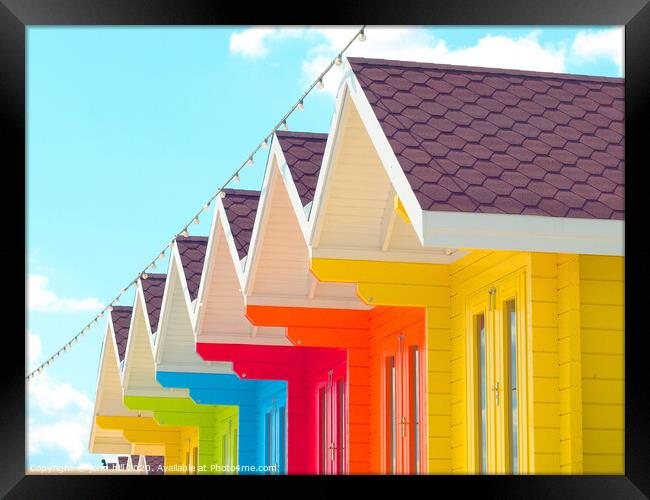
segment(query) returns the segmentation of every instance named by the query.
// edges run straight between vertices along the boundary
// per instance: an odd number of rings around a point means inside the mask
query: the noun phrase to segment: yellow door
[[[467,300],[468,376],[468,420],[469,464],[471,473],[502,473],[515,474],[528,471],[527,446],[526,447],[527,427],[524,423],[527,419],[526,398],[525,278],[522,271],[504,278],[470,295]]]

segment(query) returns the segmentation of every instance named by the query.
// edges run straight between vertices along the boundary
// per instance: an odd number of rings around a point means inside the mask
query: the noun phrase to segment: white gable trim
[[[521,215],[423,211],[355,75],[348,66],[326,148],[311,217],[311,233],[312,257],[349,258],[376,260],[403,260],[409,262],[445,262],[445,258],[420,259],[419,252],[401,252],[387,251],[383,258],[379,252],[357,250],[348,252],[345,248],[325,249],[319,250],[319,238],[322,225],[324,200],[341,130],[345,116],[343,112],[346,96],[349,95],[366,129],[397,195],[400,199],[425,252],[433,250],[444,253],[444,249],[484,249],[574,253],[606,255],[624,255],[624,221],[613,220],[583,219]],[[446,260],[453,261],[465,254],[461,251],[454,251]]]
[[[424,211],[424,245],[435,247],[486,248],[498,250],[511,250],[606,255],[624,255],[624,220],[602,220],[520,215]]]
[[[194,349],[195,362],[171,363],[163,362],[167,344],[169,313],[172,309],[174,298],[174,287],[181,286],[183,300],[180,306],[186,308],[188,319],[188,332],[195,344],[196,338],[193,322],[193,308],[181,259],[177,246],[173,246],[163,296],[158,327],[158,332],[154,352],[154,359],[156,366],[156,371],[177,372],[234,374],[231,362],[205,362]],[[143,300],[144,304],[144,295],[142,295]]]
[[[203,328],[206,295],[208,292],[207,288],[210,282],[216,266],[223,265],[228,265],[233,266],[240,285],[240,293],[243,289],[244,277],[244,272],[242,268],[224,208],[219,197],[217,202],[207,246],[203,269],[201,277],[199,289],[193,315],[192,315],[195,338],[199,335]],[[216,256],[218,245],[224,236],[230,253],[229,262],[218,262]]]

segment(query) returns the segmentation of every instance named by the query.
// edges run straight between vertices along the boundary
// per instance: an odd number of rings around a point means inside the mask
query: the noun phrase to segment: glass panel
[[[279,445],[279,457],[278,474],[284,474],[286,470],[286,407],[282,406],[279,410],[279,435],[278,439]]]
[[[238,464],[238,429],[235,429],[232,434],[232,449],[231,462],[234,467]],[[232,472],[236,474],[236,470]]]
[[[409,381],[410,389],[409,393],[410,399],[409,418],[411,430],[410,437],[410,467],[415,474],[420,473],[420,424],[419,420],[420,408],[419,353],[418,346],[411,346],[409,350]]]
[[[272,438],[272,415],[270,411],[265,414],[265,466],[271,466],[273,461]],[[269,474],[272,472],[268,470],[264,473]]]
[[[320,465],[320,473],[322,474],[326,472],[327,455],[326,415],[326,390],[324,387],[319,389],[319,433]]]
[[[511,300],[505,303],[506,325],[506,335],[508,339],[508,355],[509,359],[508,372],[508,377],[510,393],[510,401],[509,424],[510,460],[511,470],[513,474],[518,473],[518,408],[517,385],[517,353],[516,330],[516,314],[515,301]]]
[[[391,356],[386,359],[386,402],[387,406],[386,411],[387,439],[388,437],[387,448],[387,472],[392,473],[396,472],[396,436],[395,421],[396,417],[395,370],[395,358]]]
[[[226,467],[230,465],[229,457],[228,436],[229,435],[225,434],[222,437],[222,453],[223,463]],[[229,472],[228,470],[225,472]]]
[[[476,325],[477,345],[478,349],[477,356],[478,378],[477,376],[478,394],[478,401],[480,410],[479,421],[479,433],[478,437],[479,449],[479,473],[487,473],[487,433],[486,398],[487,389],[486,364],[486,350],[485,325],[484,314],[476,315],[475,321]]]
[[[336,439],[337,453],[337,473],[341,474],[345,472],[345,381],[340,379],[337,383],[337,435]]]

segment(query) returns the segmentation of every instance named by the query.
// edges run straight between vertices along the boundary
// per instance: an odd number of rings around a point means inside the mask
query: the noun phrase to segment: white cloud
[[[613,28],[613,29],[594,31],[581,31],[576,35],[571,48],[573,54],[578,57],[591,60],[602,57],[609,58],[617,65],[621,74],[623,67],[624,45],[624,32],[623,28]]]
[[[487,35],[480,39],[476,45],[454,49],[450,49],[444,40],[436,38],[429,32],[420,28],[366,28],[367,37],[366,41],[352,43],[345,56],[353,56],[461,65],[555,72],[565,72],[566,48],[558,46],[543,46],[538,40],[539,31],[533,31],[525,36],[513,38],[500,35]],[[345,28],[327,28],[316,30],[326,39],[324,43],[313,49],[313,56],[302,64],[306,80],[313,80],[352,36],[356,30]],[[342,76],[342,68],[334,67],[324,78],[324,86],[330,93],[335,94]]]
[[[42,351],[42,343],[41,339],[38,335],[31,332],[27,330],[28,339],[27,346],[27,350],[28,366],[30,370],[36,367],[41,355]]]
[[[58,383],[44,372],[31,381],[27,387],[30,401],[30,405],[34,405],[44,413],[48,415],[57,415],[63,410],[75,410],[85,412],[92,410],[93,405],[90,399],[82,392],[75,388],[68,382]]]
[[[46,450],[58,449],[66,453],[70,461],[74,463],[78,462],[86,450],[88,441],[93,411],[93,405],[91,401],[85,394],[66,382],[60,383],[45,373],[33,379],[27,386],[29,407],[28,411],[30,416],[27,429],[28,451],[30,455],[41,453]]]
[[[269,43],[287,38],[295,38],[301,36],[304,30],[297,28],[249,28],[231,35],[229,47],[230,52],[234,54],[240,54],[252,58],[259,58],[268,54],[270,50]]]
[[[47,276],[31,274],[27,276],[28,302],[28,309],[40,312],[77,312],[82,311],[95,310],[103,308],[104,304],[96,298],[90,297],[81,299],[67,298],[60,298],[52,291],[48,289],[48,280]]]
[[[66,452],[71,461],[76,462],[81,458],[85,451],[88,438],[90,421],[82,419],[72,420],[67,418],[64,420],[59,420],[52,423],[45,423],[33,424],[29,426],[27,435],[28,443],[28,451],[30,455],[40,453],[47,449],[58,449]]]

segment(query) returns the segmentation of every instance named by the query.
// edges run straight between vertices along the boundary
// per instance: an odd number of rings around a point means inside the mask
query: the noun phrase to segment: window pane
[[[232,434],[232,443],[231,464],[234,466],[236,466],[238,462],[238,431],[239,430],[235,429]],[[234,474],[237,471],[233,471]]]
[[[409,368],[410,400],[410,411],[409,420],[411,424],[410,447],[410,465],[414,473],[420,473],[420,424],[419,420],[420,408],[420,403],[419,358],[419,351],[417,346],[411,346],[409,353]]]
[[[484,314],[476,315],[475,323],[477,342],[477,359],[478,375],[477,379],[478,391],[478,401],[480,410],[479,421],[479,433],[478,437],[479,449],[479,472],[483,473],[487,472],[487,431],[486,398],[487,389],[486,364],[486,350],[485,327]]]
[[[325,473],[326,469],[328,445],[327,446],[326,423],[326,388],[324,387],[319,390],[319,438],[320,460],[320,473]]]
[[[508,375],[510,394],[509,428],[510,432],[509,440],[510,442],[510,460],[511,470],[514,474],[518,473],[518,408],[517,385],[517,353],[516,330],[516,314],[515,301],[511,300],[506,303],[505,311],[506,317],[506,335],[508,339],[508,356],[509,358]]]
[[[286,470],[286,407],[282,406],[279,410],[279,469],[277,473],[284,474]]]
[[[337,435],[336,439],[337,453],[337,473],[345,473],[345,384],[344,380],[339,380],[337,383]]]
[[[265,465],[269,466],[273,464],[272,435],[272,415],[270,411],[265,414]],[[270,470],[266,470],[266,474],[270,474]]]
[[[387,437],[387,472],[392,473],[396,472],[396,428],[395,430],[396,408],[395,379],[395,358],[391,356],[386,359],[386,400],[387,404],[386,413]]]

